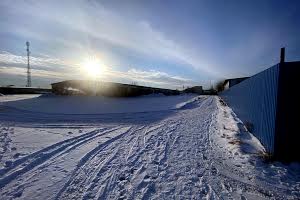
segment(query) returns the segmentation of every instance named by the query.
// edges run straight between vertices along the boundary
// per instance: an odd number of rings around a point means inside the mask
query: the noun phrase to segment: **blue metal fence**
[[[261,142],[269,153],[274,153],[274,148],[275,130],[277,102],[278,85],[279,69],[279,64],[257,74],[246,80],[236,85],[221,93],[220,95],[228,104],[238,116],[244,123],[248,122],[252,124],[253,128],[252,132]]]

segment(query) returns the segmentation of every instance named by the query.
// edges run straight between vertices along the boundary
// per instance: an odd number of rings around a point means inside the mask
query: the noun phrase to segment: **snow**
[[[0,95],[0,103],[12,101],[22,100],[24,99],[35,98],[41,96],[40,94],[25,94],[23,95]]]
[[[115,98],[99,96],[59,96],[51,95],[53,96],[45,95],[47,96],[28,95],[25,97],[18,97],[18,95],[14,95],[13,99],[18,101],[9,101],[6,96],[0,98],[0,102],[2,101],[5,106],[27,111],[44,113],[61,114],[93,114],[116,113],[131,113],[136,112],[159,111],[165,110],[176,109],[180,103],[187,101],[196,95],[161,96],[163,95],[152,95],[139,97],[125,98]]]
[[[258,140],[248,131],[230,108],[222,104],[217,96],[196,96],[188,95],[167,97],[158,95],[134,98],[72,97],[38,96],[5,96],[0,107],[0,193],[1,199],[271,199],[300,199],[300,163],[285,164],[278,162],[266,162],[262,157],[264,149]]]

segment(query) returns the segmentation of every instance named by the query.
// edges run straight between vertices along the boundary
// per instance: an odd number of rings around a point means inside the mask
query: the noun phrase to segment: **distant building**
[[[189,93],[203,94],[203,90],[202,86],[193,86],[195,87],[187,88],[185,89],[184,92]]]
[[[0,93],[3,94],[34,94],[39,94],[50,93],[51,91],[50,89],[44,88],[27,87],[14,87],[12,84],[11,86],[1,87],[0,88]]]
[[[117,83],[109,82],[101,82],[85,80],[68,80],[51,84],[53,93],[59,95],[97,95],[115,97],[126,97],[146,95],[153,94],[158,94],[160,93],[166,95],[178,95],[180,91],[167,89],[149,87],[134,85]]]
[[[250,77],[242,77],[238,78],[226,79],[223,84],[224,90],[228,89],[233,86],[240,83],[241,82],[249,78]]]

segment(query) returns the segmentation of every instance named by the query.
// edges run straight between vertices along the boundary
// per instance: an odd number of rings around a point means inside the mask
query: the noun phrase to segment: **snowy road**
[[[1,199],[146,199],[272,199],[299,198],[300,182],[299,166],[297,164],[286,166],[279,163],[270,164],[264,163],[257,156],[258,152],[250,152],[259,148],[250,134],[241,128],[239,122],[229,108],[220,104],[218,97],[201,97],[162,117],[160,112],[148,112],[147,116],[157,120],[149,121],[140,119],[141,114],[133,114],[129,116],[135,120],[110,123],[106,122],[96,125],[73,124],[65,125],[60,124],[42,125],[15,124],[6,120],[4,114],[0,115],[1,125],[1,145],[2,150],[0,176],[0,193]],[[56,141],[55,139],[46,146],[41,146],[36,150],[16,156],[12,149],[16,144],[11,137],[17,134],[18,127],[23,127],[18,131],[31,130],[51,130],[69,128],[80,131]],[[12,116],[7,115],[10,121]]]

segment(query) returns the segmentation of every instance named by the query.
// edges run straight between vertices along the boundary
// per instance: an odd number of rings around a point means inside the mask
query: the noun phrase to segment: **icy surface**
[[[0,108],[0,199],[300,199],[300,167],[299,163],[284,164],[275,162],[271,163],[264,162],[262,157],[264,149],[256,138],[247,131],[231,109],[221,104],[218,97],[195,96],[180,96],[178,97],[144,97],[127,99],[115,99],[111,105],[124,104],[127,108],[119,107],[121,112],[116,113],[117,109],[103,106],[97,111],[89,113],[85,108],[101,106],[101,101],[83,100],[95,105],[84,105],[76,108],[79,104],[77,99],[68,98],[64,104],[60,99],[52,97],[36,97],[25,100],[9,101],[8,96]],[[61,106],[69,104],[68,108],[55,109],[54,102]],[[44,109],[45,103],[51,107]]]

